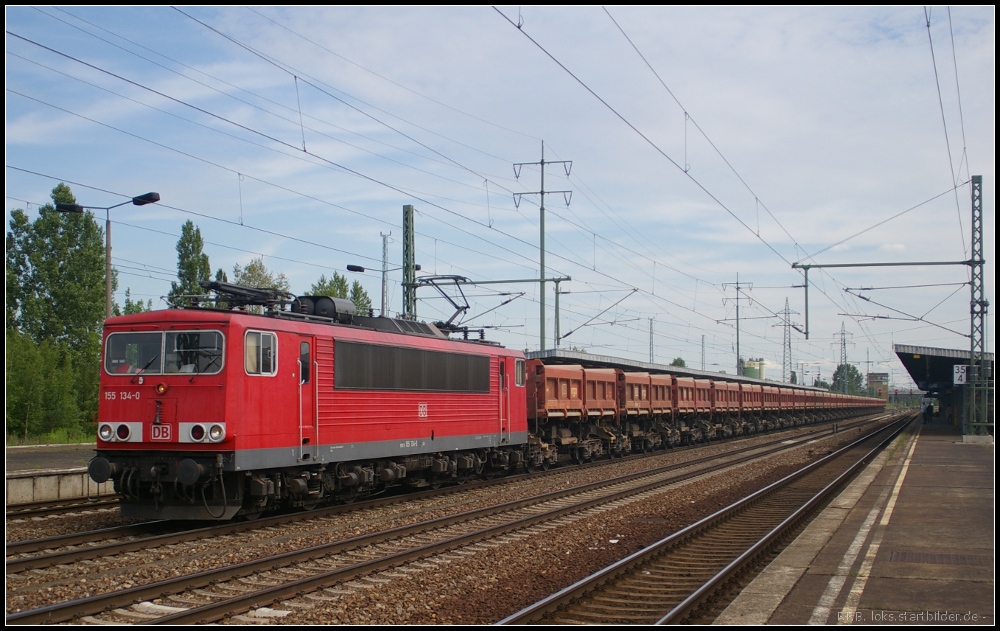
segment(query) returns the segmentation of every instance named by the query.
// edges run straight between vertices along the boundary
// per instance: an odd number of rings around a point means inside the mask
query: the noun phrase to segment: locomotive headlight
[[[127,441],[131,433],[129,426],[125,424],[119,424],[115,432],[119,440],[123,441]]]
[[[201,442],[205,437],[205,429],[203,425],[199,424],[196,424],[191,427],[190,431],[190,435],[193,441],[197,442]]]
[[[225,437],[225,427],[219,424],[215,424],[210,427],[209,433],[209,439],[213,442],[218,442],[222,441]]]
[[[114,434],[113,427],[109,424],[103,424],[99,426],[98,434],[99,438],[103,441],[110,441]]]
[[[168,390],[168,386],[164,383],[158,383],[155,388],[156,393],[160,395],[161,395],[165,394]]]

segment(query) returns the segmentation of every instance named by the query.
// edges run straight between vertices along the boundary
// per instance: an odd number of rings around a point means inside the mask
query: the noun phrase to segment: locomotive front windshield
[[[108,336],[105,351],[105,371],[111,374],[174,374],[179,373],[212,374],[220,372],[222,368],[224,335],[218,331],[191,331],[113,333]]]

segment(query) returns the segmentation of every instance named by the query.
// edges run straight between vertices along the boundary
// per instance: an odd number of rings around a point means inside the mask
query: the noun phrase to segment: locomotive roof
[[[245,327],[266,330],[289,330],[298,329],[303,325],[314,327],[332,327],[341,333],[352,332],[383,333],[393,335],[401,335],[411,339],[416,343],[420,340],[436,340],[441,342],[471,345],[488,354],[504,348],[493,342],[479,340],[457,339],[449,337],[432,324],[387,318],[355,316],[352,324],[343,324],[324,317],[308,316],[282,311],[277,311],[265,314],[257,314],[239,310],[230,310],[195,307],[172,308],[113,317],[106,320],[106,327],[118,328],[134,326],[162,325],[174,323],[178,325],[193,324],[223,325],[235,321]]]

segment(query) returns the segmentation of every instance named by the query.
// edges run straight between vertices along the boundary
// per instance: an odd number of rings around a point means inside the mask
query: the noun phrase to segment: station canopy
[[[931,393],[941,393],[955,388],[955,365],[969,365],[971,354],[969,350],[946,349],[896,344],[894,351],[920,390]],[[988,375],[993,376],[994,354],[985,352],[984,357],[988,367]]]

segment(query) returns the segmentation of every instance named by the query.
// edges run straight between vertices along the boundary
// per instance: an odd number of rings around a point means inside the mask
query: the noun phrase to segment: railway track
[[[117,508],[119,504],[118,498],[114,496],[105,496],[97,498],[90,498],[84,497],[15,504],[6,506],[6,519],[23,518],[28,519],[36,517],[66,514],[102,509]]]
[[[278,515],[250,523],[244,522],[206,526],[184,522],[156,521],[23,541],[8,542],[6,549],[6,571],[11,574],[109,556],[198,540],[207,537],[234,534],[262,528],[273,527],[351,512],[363,508],[374,508],[440,495],[442,491],[423,491],[403,496],[369,500],[362,504],[334,506],[305,513]],[[517,478],[509,478],[480,482],[462,487],[453,487],[451,492],[502,484]],[[831,431],[825,427],[814,427],[798,440]],[[844,424],[840,429],[845,430],[869,421],[864,419]],[[605,462],[589,463],[583,467],[602,466]],[[558,475],[562,470],[556,470],[543,475]],[[775,444],[781,443],[781,438],[775,437]],[[716,457],[707,455],[701,461]]]
[[[735,577],[802,522],[812,511],[830,498],[852,474],[865,465],[898,435],[914,417],[908,416],[850,445],[658,542],[503,620],[499,624],[665,624],[685,621],[722,586]]]
[[[77,513],[87,513],[95,510],[112,509],[119,507],[119,499],[115,496],[104,496],[96,498],[88,498],[84,497],[5,505],[6,519],[32,519],[38,517],[58,515],[69,515]],[[827,421],[812,425],[796,426],[800,429],[809,428],[812,433],[826,432],[829,425],[838,423],[847,424],[854,421]],[[674,451],[679,451],[696,448],[707,443],[700,443],[695,445],[675,448]],[[784,428],[773,432],[780,432],[796,428]],[[597,462],[582,466],[593,466]],[[410,493],[410,497],[414,497],[414,493]]]
[[[505,534],[522,532],[586,510],[605,510],[616,502],[639,500],[645,493],[657,493],[663,486],[793,447],[781,444],[746,448],[753,453],[707,456],[696,461],[662,467],[646,472],[543,494],[474,511],[467,511],[375,533],[336,541],[105,594],[78,599],[7,616],[7,623],[77,622],[82,623],[153,621],[184,624],[218,620],[250,609],[254,603],[272,602],[306,591],[312,591],[394,567],[417,563],[422,559],[485,541]],[[682,474],[676,472],[680,467],[688,470]],[[789,442],[779,437],[776,443]]]

